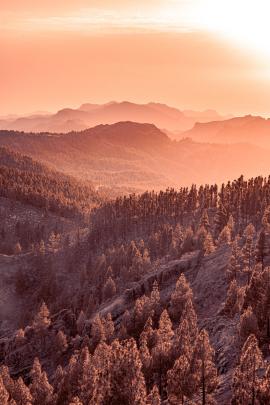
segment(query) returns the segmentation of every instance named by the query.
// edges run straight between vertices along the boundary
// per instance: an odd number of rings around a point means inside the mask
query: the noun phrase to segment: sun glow
[[[194,27],[201,28],[221,35],[237,45],[257,51],[264,54],[265,56],[270,57],[270,26],[269,22],[270,8],[270,1],[268,0],[215,0],[198,0],[193,6],[191,13]]]
[[[156,2],[151,1],[144,7],[140,6],[140,1],[136,2],[129,0],[124,4],[116,2],[114,6],[110,0],[108,5],[95,1],[85,8],[79,6],[75,9],[61,12],[53,9],[48,14],[25,12],[19,13],[14,11],[9,13],[0,13],[1,30],[5,29],[63,31],[111,31],[116,29],[123,30],[143,30],[148,29],[162,31],[206,31],[223,37],[238,46],[258,51],[270,58],[270,26],[269,22],[270,8],[270,0],[160,0]]]

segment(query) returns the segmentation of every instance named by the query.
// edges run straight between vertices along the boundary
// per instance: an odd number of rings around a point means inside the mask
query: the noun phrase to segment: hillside
[[[214,120],[225,119],[214,111],[210,110],[203,112],[190,111],[182,112],[178,109],[162,104],[156,103],[138,104],[125,101],[123,102],[112,102],[102,105],[85,103],[81,105],[78,109],[65,108],[54,114],[39,114],[23,117],[18,117],[0,120],[0,129],[18,130],[28,132],[61,132],[78,131],[101,124],[112,124],[121,121],[133,121],[141,123],[150,123],[162,128],[172,131],[178,130],[186,130],[192,128],[195,122],[204,122]]]
[[[148,405],[153,395],[164,405],[169,401],[202,404],[204,395],[207,399],[206,403],[232,404],[239,398],[238,383],[244,388],[248,399],[252,393],[252,384],[256,384],[256,397],[260,405],[268,405],[269,393],[264,386],[270,382],[269,346],[270,338],[269,323],[270,203],[270,179],[257,178],[246,180],[241,177],[220,187],[208,184],[204,187],[185,188],[120,197],[114,201],[108,201],[92,213],[91,222],[86,237],[78,237],[75,243],[58,243],[50,237],[46,244],[38,243],[34,250],[7,256],[0,254],[0,298],[2,304],[0,330],[0,375],[4,393],[12,398],[20,399],[23,391],[31,398],[41,391],[41,405],[48,398],[60,405],[81,404],[136,404],[133,395],[139,395],[141,405]],[[250,382],[249,371],[256,370],[256,381]],[[95,389],[106,398],[98,402]],[[69,232],[68,228],[63,229],[62,241]],[[14,213],[18,214],[19,206],[16,202]],[[256,362],[254,350],[262,361]],[[180,379],[184,369],[186,379]]]
[[[249,115],[244,117],[238,117],[223,121],[217,121],[205,123],[197,123],[192,129],[183,132],[179,134],[178,139],[187,137],[197,142],[206,142],[223,144],[242,143],[248,143],[263,147],[270,148],[270,119],[266,119],[261,117]]]
[[[61,216],[66,216],[70,217],[78,215],[78,216],[89,213],[90,209],[99,203],[100,198],[90,185],[88,185],[73,178],[50,169],[44,165],[28,157],[4,148],[0,148],[0,196],[25,203],[57,213]]]
[[[121,122],[113,125],[101,125],[84,131],[65,134],[33,134],[10,131],[0,131],[0,145],[41,161],[54,169],[76,177],[81,180],[91,180],[95,186],[114,188],[119,186],[143,191],[147,189],[158,189],[173,186],[189,185],[193,183],[200,184],[211,182],[221,183],[243,172],[244,176],[264,175],[268,174],[268,151],[256,146],[242,143],[232,144],[220,144],[200,143],[189,140],[173,141],[154,125],[129,122]]]

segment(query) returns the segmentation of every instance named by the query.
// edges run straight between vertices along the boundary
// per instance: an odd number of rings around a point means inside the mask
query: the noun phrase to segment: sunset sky
[[[179,107],[198,109],[214,108],[223,113],[258,113],[270,116],[270,28],[269,21],[270,7],[269,0],[98,0],[0,0],[0,115],[12,113],[26,113],[39,110],[53,111],[63,107],[75,107],[85,102],[102,102],[128,100],[138,102],[158,101]]]

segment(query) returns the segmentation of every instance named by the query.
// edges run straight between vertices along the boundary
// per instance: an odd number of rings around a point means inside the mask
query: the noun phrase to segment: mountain
[[[32,132],[61,132],[78,131],[101,124],[110,124],[122,121],[132,121],[142,123],[151,123],[162,129],[166,129],[170,131],[184,131],[190,129],[197,122],[204,122],[210,120],[225,119],[212,110],[203,112],[188,111],[184,112],[164,104],[154,103],[138,104],[125,101],[123,102],[111,102],[102,105],[85,103],[81,105],[78,109],[65,108],[54,114],[33,114],[27,117],[18,117],[0,120],[0,129],[5,129]]]
[[[248,115],[243,117],[237,117],[223,121],[217,121],[205,123],[196,123],[193,128],[180,134],[178,138],[190,138],[195,141],[202,142],[219,143],[228,144],[242,142],[249,143],[268,148],[270,147],[270,119],[266,119],[259,116]]]
[[[229,144],[216,144],[195,142],[189,139],[185,139],[181,141],[173,141],[167,135],[152,124],[143,124],[131,122],[121,122],[110,125],[102,125],[79,132],[71,132],[67,134],[52,134],[48,133],[36,134],[8,131],[0,131],[0,145],[41,161],[52,168],[82,180],[90,180],[97,187],[110,187],[114,189],[120,185],[125,188],[132,188],[136,190],[155,189],[165,188],[169,186],[179,187],[195,183],[200,184],[212,182],[220,183],[238,175],[242,173],[246,176],[268,175],[269,169],[269,152],[260,147],[245,143]]]

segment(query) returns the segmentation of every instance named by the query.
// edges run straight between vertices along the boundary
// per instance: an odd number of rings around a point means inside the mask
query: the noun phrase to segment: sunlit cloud
[[[172,2],[170,7],[149,7],[145,10],[135,9],[126,9],[120,10],[116,8],[107,8],[103,9],[99,8],[82,9],[76,12],[58,15],[42,16],[31,15],[30,13],[23,13],[19,16],[15,14],[6,14],[1,20],[1,29],[12,30],[20,30],[31,31],[35,30],[72,31],[93,31],[97,30],[106,31],[110,31],[116,29],[128,30],[133,29],[143,29],[183,31],[191,30],[192,26],[189,19],[188,10],[183,7],[181,15],[178,12],[178,4],[177,9],[173,8],[174,2]]]
[[[56,0],[55,8],[50,0],[43,8],[30,1],[29,7],[24,9],[18,4],[17,10],[15,7],[8,9],[0,10],[0,30],[47,31],[112,32],[116,30],[147,30],[170,31],[195,31],[200,30],[212,33],[236,44],[270,55],[270,26],[268,21],[270,12],[270,5],[269,0],[170,0],[150,1],[144,4],[141,0],[125,0],[91,1],[91,7],[86,7],[87,2],[83,0],[63,2]]]

